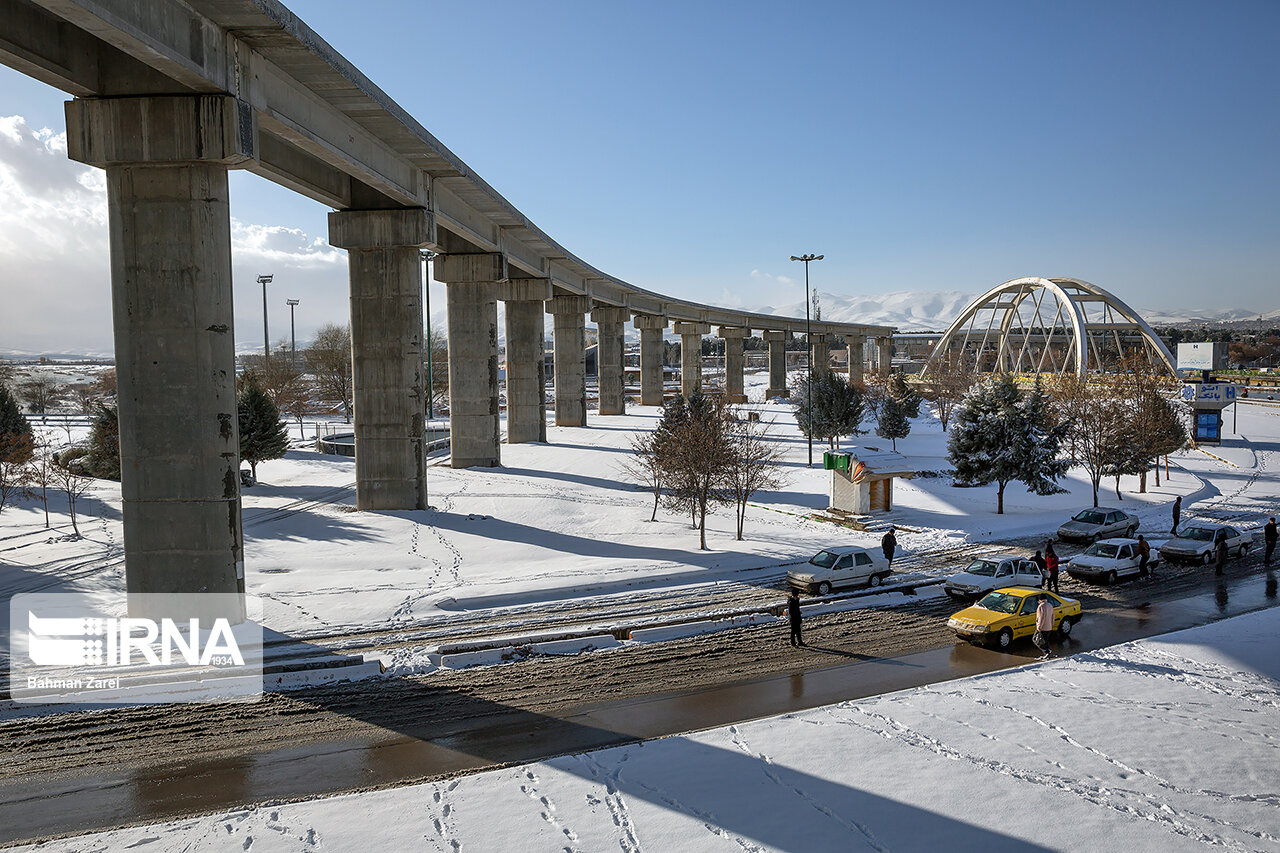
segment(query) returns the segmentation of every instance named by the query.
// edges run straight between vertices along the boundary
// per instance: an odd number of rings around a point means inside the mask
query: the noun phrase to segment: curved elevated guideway
[[[751,330],[762,330],[770,346],[770,393],[786,393],[784,338],[805,329],[805,320],[742,312],[668,296],[610,276],[573,255],[534,224],[282,4],[269,0],[0,0],[0,61],[75,96],[67,105],[68,156],[107,171],[128,580],[130,591],[244,590],[238,486],[227,169],[247,169],[331,207],[329,242],[349,252],[358,506],[363,509],[426,508],[421,249],[436,252],[433,276],[448,285],[451,459],[455,468],[501,463],[496,301],[506,303],[506,442],[546,441],[542,340],[546,312],[555,315],[555,423],[585,424],[584,324],[588,314],[599,328],[599,414],[623,412],[623,325],[629,321],[641,333],[641,403],[662,403],[661,334],[671,322],[684,343],[684,391],[701,387],[700,338],[716,327],[726,342],[726,395],[742,401],[742,339]],[[825,357],[827,335],[843,335],[850,345],[852,380],[860,375],[868,337],[886,353],[892,328],[820,321],[812,324],[811,345]],[[146,389],[165,387],[161,400]]]
[[[1084,379],[1091,371],[1104,370],[1121,358],[1142,355],[1158,370],[1176,376],[1175,361],[1166,346],[1136,311],[1112,294],[1091,283],[1072,278],[1023,277],[993,287],[972,303],[948,328],[935,347],[924,372],[938,368],[944,360],[958,360],[983,372],[992,371],[1016,373],[1072,373]]]

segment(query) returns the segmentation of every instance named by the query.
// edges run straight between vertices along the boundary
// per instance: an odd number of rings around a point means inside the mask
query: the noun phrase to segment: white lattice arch
[[[1140,348],[1155,367],[1176,374],[1173,356],[1148,324],[1126,303],[1094,284],[1073,278],[1022,277],[993,287],[968,306],[946,331],[935,348],[925,369],[926,374],[949,355],[971,361],[976,370],[1034,374],[1071,372],[1082,378],[1106,368],[1107,354],[1119,356]]]

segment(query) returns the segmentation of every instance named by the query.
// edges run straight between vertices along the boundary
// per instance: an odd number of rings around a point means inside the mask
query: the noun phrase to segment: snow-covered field
[[[993,674],[722,728],[419,785],[218,813],[17,849],[53,851],[228,851],[377,850],[659,851],[1144,850],[1280,850],[1276,725],[1280,718],[1279,609],[1274,608],[1174,634]]]

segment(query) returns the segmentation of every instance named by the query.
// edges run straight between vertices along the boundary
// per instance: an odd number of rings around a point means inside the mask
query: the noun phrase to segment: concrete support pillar
[[[865,338],[860,336],[847,336],[848,350],[848,362],[849,368],[848,379],[850,384],[858,385],[863,382],[865,351]]]
[[[128,593],[243,593],[245,586],[238,471],[239,455],[233,318],[228,168],[252,156],[253,136],[240,133],[237,101],[227,96],[199,96],[75,100],[66,105],[68,156],[106,170],[112,293],[119,415],[126,585]],[[238,621],[244,618],[243,600],[231,598],[239,604],[218,613]]]
[[[827,345],[827,335],[819,333],[814,333],[809,336],[810,355],[813,375],[817,380],[830,374],[829,351]]]
[[[687,398],[701,392],[702,385],[701,378],[702,357],[701,346],[702,336],[710,333],[710,325],[701,323],[675,322],[674,331],[681,336],[681,391],[683,396]]]
[[[590,297],[573,295],[558,295],[547,301],[545,310],[553,316],[554,342],[554,366],[555,422],[557,426],[586,426],[585,353],[585,316],[590,306]]]
[[[663,332],[667,322],[665,317],[655,315],[637,314],[633,316],[633,323],[640,335],[641,403],[647,406],[660,406],[664,403],[663,394]]]
[[[598,306],[592,310],[592,319],[597,325],[597,365],[599,402],[598,409],[600,415],[612,415],[623,414],[625,409],[624,391],[623,328],[629,313],[624,307]]]
[[[730,403],[745,403],[747,399],[744,390],[744,340],[750,333],[750,329],[739,327],[727,327],[721,326],[716,334],[725,341],[725,381],[726,401]]]
[[[878,372],[881,377],[886,377],[890,375],[893,350],[892,337],[881,337],[877,339],[878,355]]]
[[[506,356],[507,440],[508,444],[546,441],[545,367],[544,357],[545,301],[552,296],[550,279],[512,279],[498,285],[498,296],[505,304]]]
[[[494,467],[500,464],[500,426],[496,306],[499,284],[507,279],[506,257],[500,253],[449,253],[437,256],[432,265],[434,279],[447,285],[448,374],[449,380],[451,468]]]
[[[329,243],[348,250],[352,351],[352,378],[356,451],[357,507],[363,510],[406,510],[426,508],[425,404],[422,287],[419,247],[435,242],[429,213],[422,209],[336,211],[329,214]]]
[[[769,348],[769,387],[766,392],[766,399],[785,398],[789,396],[785,356],[785,344],[789,334],[782,331],[763,331],[763,337]]]

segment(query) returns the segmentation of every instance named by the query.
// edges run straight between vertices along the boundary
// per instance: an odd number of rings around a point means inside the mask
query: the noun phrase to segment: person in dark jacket
[[[1265,546],[1264,563],[1270,566],[1277,543],[1277,526],[1275,517],[1270,517],[1269,522],[1264,527],[1264,540]]]
[[[1172,516],[1173,524],[1170,532],[1176,535],[1179,522],[1182,502],[1182,496],[1177,496],[1172,508]]]
[[[792,587],[787,603],[787,611],[790,628],[790,642],[793,647],[805,645],[802,638],[801,630],[801,612],[798,591]]]
[[[1053,545],[1053,541],[1051,538],[1046,544],[1045,553],[1044,557],[1048,574],[1045,587],[1046,590],[1051,590],[1057,594],[1059,591],[1058,583],[1060,562]]]
[[[884,556],[890,567],[891,566],[896,548],[896,544],[895,528],[891,527],[882,539],[882,549]]]
[[[1149,573],[1148,565],[1150,557],[1150,546],[1142,534],[1139,534],[1137,540],[1137,547],[1140,560],[1139,570],[1142,575]]]
[[[1224,574],[1224,570],[1228,557],[1228,552],[1227,539],[1225,531],[1219,531],[1216,548],[1216,553],[1215,574],[1220,576]]]
[[[1036,566],[1041,578],[1041,587],[1047,590],[1049,581],[1049,576],[1046,559],[1042,555],[1041,551],[1037,550],[1031,561]]]

